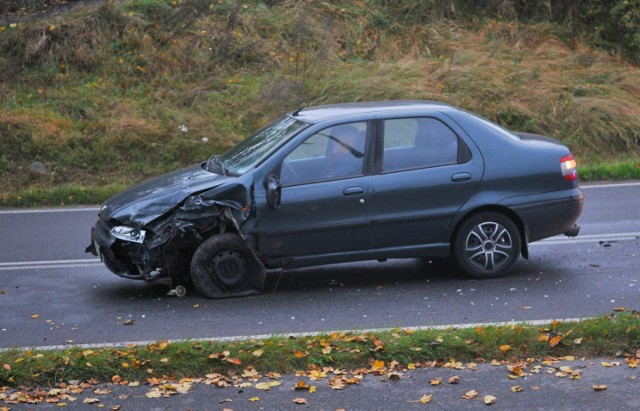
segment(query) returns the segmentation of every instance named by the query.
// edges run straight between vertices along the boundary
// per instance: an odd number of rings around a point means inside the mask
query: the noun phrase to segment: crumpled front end
[[[150,279],[152,271],[167,274],[174,272],[187,273],[191,257],[199,244],[210,235],[231,230],[242,234],[240,226],[248,218],[248,207],[236,201],[220,201],[207,198],[202,194],[190,197],[179,207],[142,227],[135,227],[124,225],[113,219],[106,221],[102,214],[91,232],[92,241],[86,251],[100,256],[106,267],[115,274],[128,279]]]

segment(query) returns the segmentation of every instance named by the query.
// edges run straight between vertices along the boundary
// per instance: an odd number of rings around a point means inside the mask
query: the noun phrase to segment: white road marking
[[[601,188],[615,188],[624,187],[639,186],[640,182],[626,182],[624,183],[619,183],[597,184],[580,184],[580,188],[584,189]]]
[[[42,261],[14,262],[10,262],[0,263],[0,271],[31,269],[41,269],[64,268],[70,268],[94,266],[102,266],[102,262],[98,259],[78,259],[76,260],[64,260]]]
[[[188,342],[205,342],[209,341],[220,342],[236,342],[252,340],[262,340],[277,337],[293,337],[297,338],[312,337],[327,335],[334,333],[351,333],[355,334],[366,333],[390,332],[398,329],[418,331],[421,330],[436,330],[459,329],[496,326],[494,327],[523,325],[536,326],[550,325],[552,321],[567,322],[576,322],[593,319],[597,317],[582,317],[584,318],[550,319],[541,320],[496,322],[421,326],[382,328],[360,329],[291,333],[273,334],[263,334],[243,336],[235,336],[203,338],[171,339],[166,341],[171,343]],[[158,341],[131,341],[129,342],[97,343],[42,346],[16,347],[12,348],[0,348],[0,352],[5,352],[14,350],[23,351],[31,350],[46,351],[54,351],[63,350],[71,348],[90,349],[111,348],[120,348],[134,345],[137,346],[143,346],[155,343]]]
[[[529,244],[529,246],[542,245],[574,244],[596,242],[604,241],[605,242],[628,241],[636,240],[640,239],[640,232],[631,232],[630,233],[600,234],[579,235],[575,237],[557,236],[537,241]]]
[[[84,212],[97,212],[101,209],[98,207],[79,207],[77,208],[59,208],[37,209],[18,209],[4,210],[0,210],[0,215],[5,214],[17,214],[52,213],[61,213]]]

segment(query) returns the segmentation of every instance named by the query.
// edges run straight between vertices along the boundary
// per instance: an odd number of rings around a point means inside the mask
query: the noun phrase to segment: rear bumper
[[[578,187],[568,195],[564,194],[562,197],[541,202],[533,203],[525,205],[513,207],[514,211],[520,216],[528,230],[528,242],[532,242],[561,234],[572,236],[576,236],[580,228],[576,223],[583,210],[584,204],[584,194]]]

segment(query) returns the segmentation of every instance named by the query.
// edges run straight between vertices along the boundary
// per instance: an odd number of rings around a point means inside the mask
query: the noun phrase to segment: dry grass
[[[566,142],[582,163],[638,156],[640,136],[640,69],[606,53],[586,46],[565,28],[550,24],[523,25],[514,22],[490,20],[470,26],[429,15],[424,7],[398,8],[396,14],[358,2],[337,7],[325,2],[282,1],[268,7],[260,2],[239,3],[232,0],[215,4],[187,26],[179,19],[187,1],[159,7],[155,1],[128,0],[25,24],[0,27],[0,94],[7,97],[0,102],[0,190],[10,197],[19,192],[73,181],[88,186],[107,180],[134,181],[203,159],[224,149],[283,112],[303,106],[336,102],[393,99],[432,99],[448,102],[481,114],[514,129],[550,135]],[[53,170],[49,176],[24,175],[21,171],[37,159]]]

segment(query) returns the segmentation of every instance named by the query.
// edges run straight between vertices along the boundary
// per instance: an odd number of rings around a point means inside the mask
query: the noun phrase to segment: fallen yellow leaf
[[[563,336],[558,335],[556,336],[555,336],[549,340],[549,345],[552,347],[554,347],[558,345],[563,338]]]
[[[293,401],[294,403],[299,404],[307,404],[307,400],[303,398],[294,398]]]
[[[253,398],[249,398],[248,401],[252,402],[256,402],[259,401],[259,397],[251,397]]]
[[[462,397],[464,399],[472,399],[476,398],[479,393],[477,390],[469,390],[471,391],[467,391]]]
[[[279,381],[271,381],[269,382],[259,383],[255,385],[255,388],[266,391],[273,387],[281,385],[281,382]]]
[[[511,350],[512,347],[509,345],[501,345],[499,348],[501,352],[505,352]]]
[[[380,370],[384,368],[385,366],[385,364],[383,360],[374,360],[372,367],[373,370]]]
[[[429,395],[423,395],[419,401],[423,404],[427,404],[431,402],[432,400],[432,396],[431,394]]]
[[[497,398],[494,396],[490,395],[486,395],[484,398],[484,403],[488,405],[491,405],[496,403],[497,402]]]
[[[594,384],[592,387],[594,391],[602,391],[607,389],[607,385],[599,385]]]
[[[520,392],[524,389],[520,386],[512,386],[511,389],[511,391],[515,393]]]
[[[160,398],[162,395],[161,391],[159,389],[155,388],[145,394],[145,397],[150,398]]]
[[[294,390],[298,391],[303,390],[309,390],[311,386],[307,385],[305,381],[304,380],[300,380],[294,387]]]
[[[31,315],[31,318],[34,319],[38,319],[39,317],[39,315],[37,314]]]

